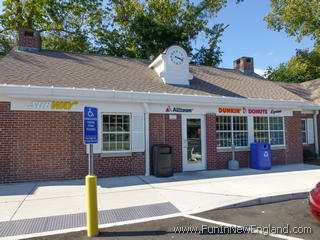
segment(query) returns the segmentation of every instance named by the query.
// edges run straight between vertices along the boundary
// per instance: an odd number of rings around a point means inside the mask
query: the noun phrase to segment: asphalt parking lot
[[[31,238],[34,240],[56,240],[69,239],[73,240],[78,239],[104,239],[135,240],[166,239],[176,239],[180,240],[185,239],[283,239],[284,236],[289,236],[301,239],[319,239],[320,233],[320,223],[310,215],[307,199],[302,199],[277,203],[240,208],[229,209],[208,211],[196,215],[172,218],[141,223],[114,227],[104,229],[100,229],[101,233],[97,238],[87,238],[85,231],[36,238]],[[228,224],[247,227],[254,225],[256,230],[266,230],[272,227],[284,227],[281,231],[291,231],[288,235],[284,232],[273,232],[274,235],[264,236],[265,232],[257,233],[249,233],[242,228],[235,229],[229,228],[223,228],[220,226],[229,226]],[[196,232],[190,233],[178,233],[174,231],[181,230],[196,230]],[[297,234],[291,232],[293,231],[304,231],[304,234]],[[244,231],[237,233],[235,232],[240,230]],[[215,230],[214,227],[221,227]],[[262,229],[257,227],[266,227]]]

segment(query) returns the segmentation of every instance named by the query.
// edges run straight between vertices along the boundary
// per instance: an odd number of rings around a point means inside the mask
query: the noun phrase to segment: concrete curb
[[[238,203],[232,204],[217,208],[211,210],[220,210],[234,208],[246,207],[258,205],[268,204],[285,201],[299,199],[304,199],[308,197],[308,192],[298,192],[300,193],[295,193],[278,195],[263,197],[257,198],[250,200]]]
[[[261,197],[254,199],[224,206],[212,209],[207,211],[220,210],[226,209],[246,207],[258,205],[268,204],[285,201],[299,199],[304,199],[308,197],[308,192],[300,192],[298,193],[294,193],[278,195],[263,197]],[[25,235],[20,235],[8,237],[0,237],[1,240],[23,239],[27,239],[27,238],[47,236],[60,234],[73,232],[86,230],[86,227],[79,228],[75,228],[63,229],[54,231],[37,233]],[[138,223],[152,221],[169,218],[183,216],[183,213],[176,214],[172,214],[156,217],[137,219],[138,220],[120,222],[109,224],[105,224],[99,225],[99,228],[104,228]],[[195,215],[202,212],[206,212],[206,211],[202,211],[197,213],[193,213],[190,215]]]

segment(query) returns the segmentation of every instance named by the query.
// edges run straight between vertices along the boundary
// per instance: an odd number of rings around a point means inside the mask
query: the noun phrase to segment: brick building
[[[254,73],[253,58],[243,57],[234,62],[234,70],[192,65],[186,52],[180,46],[171,46],[153,61],[105,56],[68,53],[42,50],[40,35],[36,32],[24,29],[19,32],[19,47],[0,60],[0,183],[45,180],[72,179],[83,178],[87,173],[87,149],[83,142],[83,106],[91,106],[99,108],[99,143],[94,145],[95,173],[100,177],[135,175],[150,175],[151,147],[156,144],[168,144],[173,146],[174,172],[227,168],[227,164],[231,157],[231,144],[236,145],[236,157],[242,167],[249,167],[250,142],[270,142],[272,149],[272,164],[303,163],[302,151],[304,146],[318,152],[318,135],[317,120],[320,107],[288,87],[265,80]]]

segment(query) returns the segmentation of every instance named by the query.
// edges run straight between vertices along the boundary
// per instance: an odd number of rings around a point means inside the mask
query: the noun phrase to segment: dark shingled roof
[[[279,85],[295,94],[314,104],[320,104],[320,79],[314,79],[316,80],[312,80],[300,83],[278,83]]]
[[[190,71],[193,75],[194,79],[190,81],[190,86],[177,86],[164,84],[153,69],[147,68],[151,61],[136,59],[114,57],[98,55],[80,54],[51,51],[27,52],[12,50],[9,54],[0,59],[0,83],[23,85],[46,86],[109,89],[148,92],[170,93],[183,94],[212,95],[251,98],[282,99],[291,100],[302,100],[302,98],[275,83],[269,81],[259,77],[245,75],[239,71],[215,68],[204,66],[190,66]]]

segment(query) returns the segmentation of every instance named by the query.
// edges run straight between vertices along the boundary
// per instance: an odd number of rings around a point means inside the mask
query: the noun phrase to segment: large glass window
[[[228,147],[232,146],[233,141],[234,145],[239,147],[248,146],[248,126],[247,117],[237,116],[231,117],[233,116],[217,116],[217,122],[216,127],[217,135],[218,147]]]
[[[284,130],[283,117],[254,117],[254,141],[257,142],[268,142],[272,145],[283,145],[284,143]]]
[[[269,117],[270,133],[270,144],[273,145],[283,145],[284,143],[284,133],[283,118],[281,117]]]
[[[130,134],[130,115],[124,114],[104,114],[103,117],[103,151],[129,151],[130,149],[131,144],[130,143],[131,139]]]

